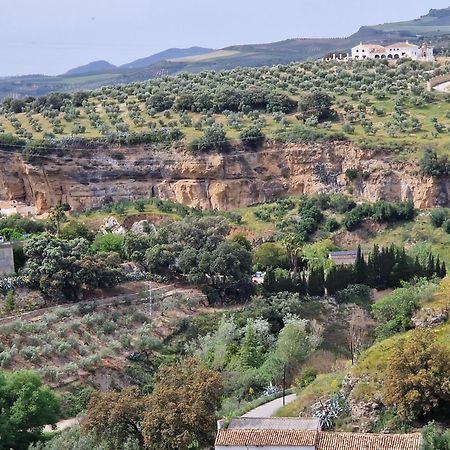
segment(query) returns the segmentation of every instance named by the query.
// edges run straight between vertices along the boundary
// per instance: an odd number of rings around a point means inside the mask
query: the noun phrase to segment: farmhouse
[[[350,59],[356,60],[373,59],[381,59],[396,60],[405,58],[417,61],[434,61],[434,53],[433,48],[425,44],[420,47],[407,41],[405,42],[395,43],[385,47],[377,44],[364,44],[362,43],[352,48]]]
[[[216,437],[215,450],[363,450],[419,450],[421,446],[421,434],[398,434],[394,435],[384,434],[338,433],[321,431],[319,421],[315,419],[291,418],[271,418],[267,419],[251,418],[240,418],[232,420],[227,428],[223,428],[223,423],[219,420],[219,429]]]
[[[346,250],[342,251],[333,251],[329,253],[328,257],[335,265],[340,266],[344,266],[351,265],[355,264],[356,260],[357,260],[358,250]],[[361,249],[362,255],[366,262],[368,261],[369,252],[365,249]]]

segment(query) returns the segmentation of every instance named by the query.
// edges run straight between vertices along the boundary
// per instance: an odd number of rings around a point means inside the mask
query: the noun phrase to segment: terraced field
[[[10,135],[23,140],[55,142],[70,138],[99,139],[114,142],[126,142],[132,136],[146,136],[140,140],[149,143],[176,144],[186,146],[215,128],[216,134],[211,138],[214,144],[238,142],[247,136],[246,143],[251,144],[252,136],[244,133],[247,129],[257,130],[267,138],[287,141],[346,138],[368,146],[397,148],[410,153],[429,145],[435,146],[446,152],[450,147],[450,105],[446,94],[425,92],[426,82],[431,77],[448,72],[450,68],[441,63],[433,65],[404,61],[396,65],[372,61],[354,63],[313,62],[257,69],[236,69],[228,72],[189,74],[74,94],[50,94],[44,97],[21,100],[7,99],[0,108],[0,138]],[[331,96],[331,112],[322,103],[306,98],[317,93],[325,93]]]

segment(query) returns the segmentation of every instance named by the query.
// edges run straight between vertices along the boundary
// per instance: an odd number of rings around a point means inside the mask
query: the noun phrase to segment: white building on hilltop
[[[352,48],[350,59],[358,60],[371,59],[382,59],[395,60],[405,58],[417,61],[434,61],[434,55],[433,48],[424,44],[420,47],[407,41],[404,42],[392,44],[385,47],[375,44],[364,44],[362,43]]]

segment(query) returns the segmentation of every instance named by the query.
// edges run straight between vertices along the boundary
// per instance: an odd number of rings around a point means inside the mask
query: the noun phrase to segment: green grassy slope
[[[417,35],[427,36],[431,35],[433,36],[450,33],[450,6],[449,8],[439,9],[432,9],[428,14],[413,20],[394,23],[388,23],[371,27],[376,30],[387,32],[397,31],[402,33],[406,33],[412,35],[416,34]]]

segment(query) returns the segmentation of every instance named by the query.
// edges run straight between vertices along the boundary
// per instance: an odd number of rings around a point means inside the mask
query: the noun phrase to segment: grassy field
[[[418,107],[408,107],[408,116],[420,119],[423,125],[420,132],[392,135],[384,128],[393,115],[393,101],[379,101],[368,95],[367,100],[375,108],[385,110],[384,117],[378,117],[370,111],[366,114],[367,118],[373,121],[374,126],[377,131],[375,136],[368,135],[360,124],[354,124],[354,130],[351,134],[347,134],[347,138],[357,143],[371,144],[380,147],[396,144],[400,147],[412,146],[416,148],[422,148],[431,144],[444,152],[450,151],[450,134],[444,132],[433,136],[434,128],[430,118],[434,117],[445,126],[450,126],[450,121],[448,117],[450,110],[450,105],[444,100],[444,96],[435,95],[436,103]],[[162,126],[167,125],[171,122],[177,124],[185,135],[185,145],[189,144],[194,139],[202,135],[201,131],[192,126],[184,126],[180,124],[180,114],[173,112],[169,114],[157,113],[151,117],[145,109],[144,105],[139,105],[139,113],[145,124],[141,126],[134,123],[131,118],[126,104],[116,102],[121,119],[128,125],[130,132],[148,132],[154,126]],[[74,120],[67,120],[61,113],[61,119],[62,132],[56,136],[102,137],[102,133],[98,129],[91,126],[87,113],[80,107],[80,116]],[[33,114],[31,119],[40,125],[42,131],[35,131],[30,120],[30,116],[25,113],[20,113],[15,115],[22,129],[32,133],[34,139],[39,140],[44,138],[46,133],[53,133],[54,128],[47,118],[40,114]],[[284,115],[285,125],[279,124],[271,114],[261,114],[266,124],[262,130],[270,139],[281,131],[289,131],[291,127],[299,123],[295,113]],[[214,121],[223,124],[227,127],[227,137],[232,141],[239,141],[239,131],[228,126],[227,118],[220,114],[214,114]],[[5,114],[0,114],[0,127],[4,132],[20,137],[17,130]],[[94,102],[95,111],[109,128],[113,129],[114,125],[106,114],[105,109],[100,103]],[[342,132],[342,121],[330,123],[328,128],[321,130],[326,134],[330,134]],[[336,101],[340,103],[351,103],[350,96],[336,96]],[[190,120],[194,123],[201,119],[201,115],[197,113],[189,113]],[[85,131],[81,134],[74,131],[75,123],[85,127]],[[242,127],[249,126],[253,121],[249,118],[242,118],[241,123]],[[335,109],[341,117],[345,112],[336,105]],[[300,96],[294,96],[294,100],[298,100]],[[131,97],[130,101],[137,101]]]
[[[282,408],[276,413],[276,417],[297,417],[308,412],[310,407],[320,399],[322,398],[327,399],[340,390],[344,376],[344,373],[337,373],[321,374],[309,385],[298,392],[298,399]]]
[[[430,219],[427,212],[423,211],[415,220],[407,223],[401,223],[390,226],[385,230],[369,241],[369,245],[377,244],[386,246],[392,244],[401,247],[411,248],[418,244],[429,246],[432,251],[437,254],[447,262],[450,262],[450,234],[446,233],[442,228],[436,228],[430,223]]]

